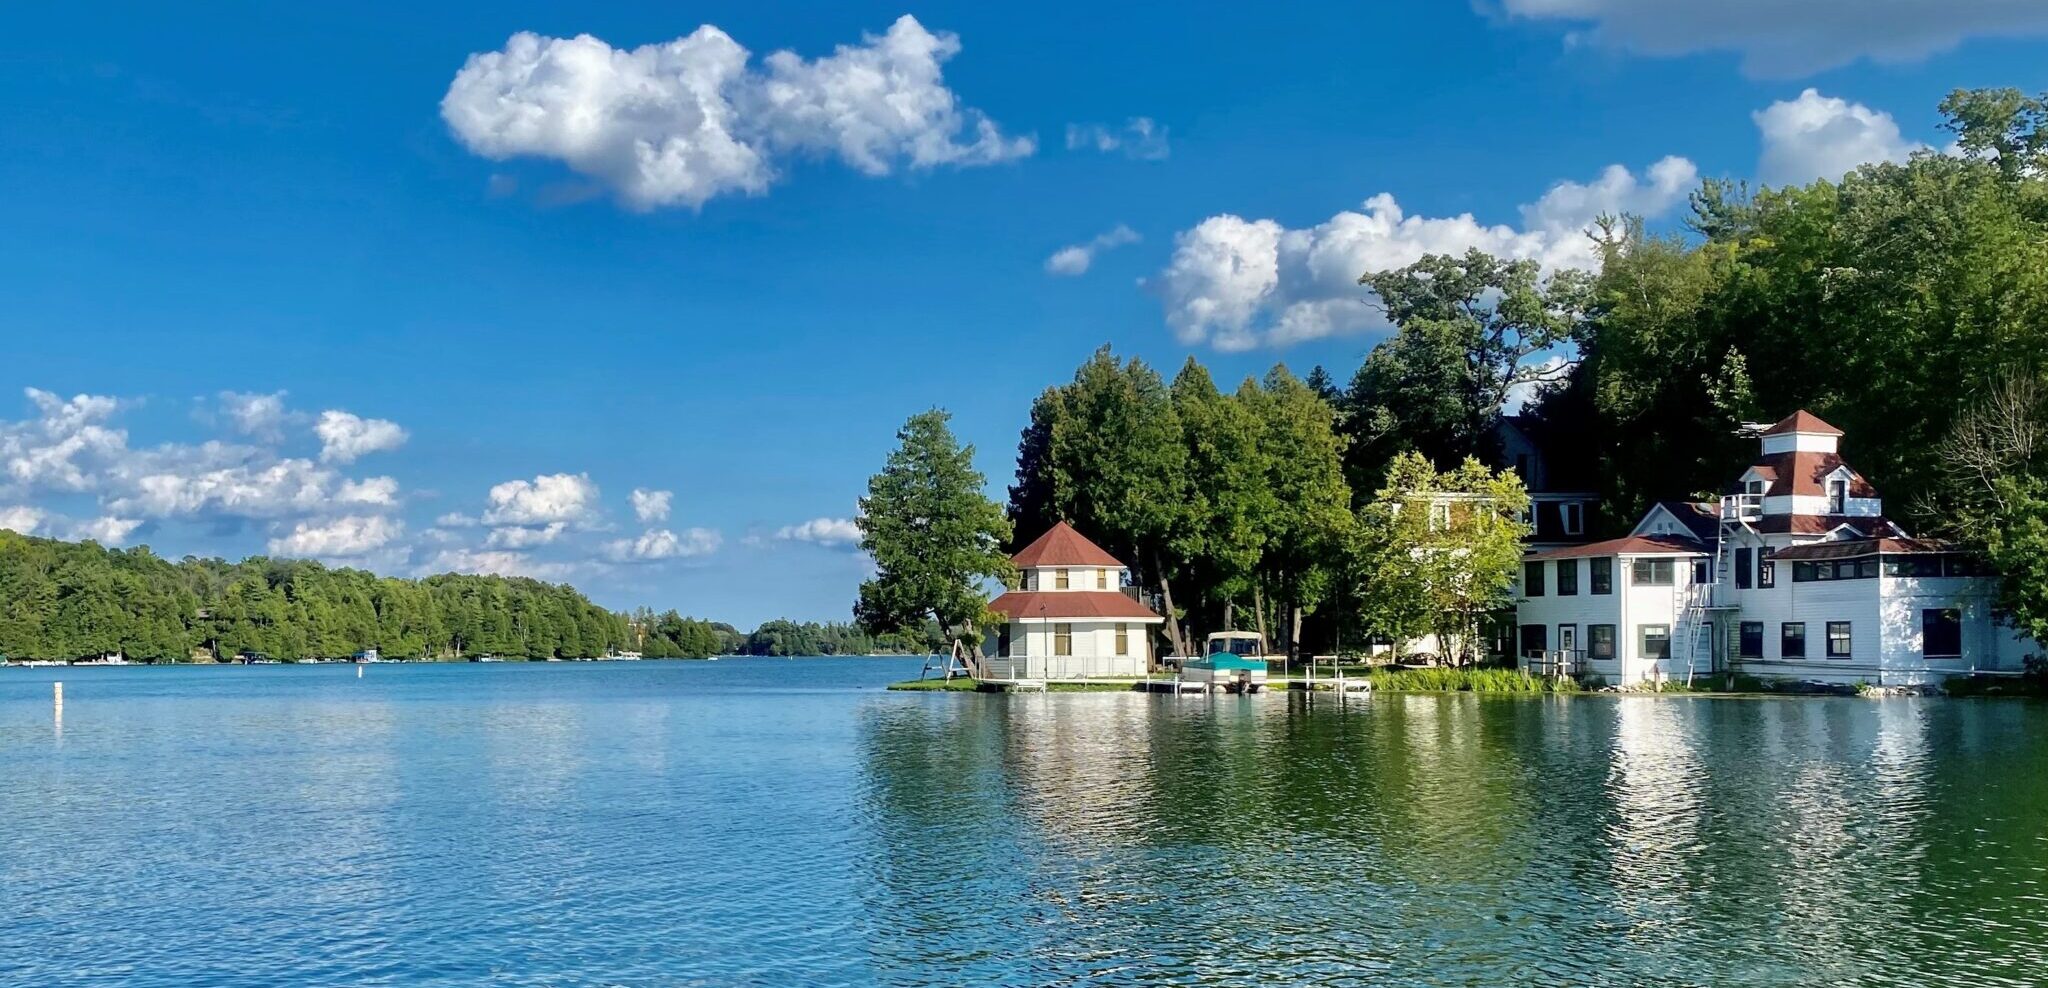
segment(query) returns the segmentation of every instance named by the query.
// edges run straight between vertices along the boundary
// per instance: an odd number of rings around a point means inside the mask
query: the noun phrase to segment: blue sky
[[[1106,342],[1170,370],[1195,353],[1228,381],[1282,362],[1349,375],[1381,331],[1349,284],[1365,269],[1472,244],[1562,265],[1585,261],[1577,228],[1600,209],[1629,209],[1672,224],[1699,176],[1801,181],[1946,142],[1933,107],[1955,86],[2048,87],[2048,14],[1993,0],[1899,1],[1875,16],[1849,0],[1816,0],[1788,13],[1769,0],[1488,0],[1478,3],[1188,5],[1162,10],[1032,4],[207,5],[173,15],[153,5],[44,5],[0,14],[0,328],[0,526],[196,554],[297,553],[404,575],[455,567],[569,579],[610,605],[672,607],[749,626],[771,616],[844,620],[865,562],[841,540],[859,494],[908,414],[947,406],[1000,494],[1031,397]]]

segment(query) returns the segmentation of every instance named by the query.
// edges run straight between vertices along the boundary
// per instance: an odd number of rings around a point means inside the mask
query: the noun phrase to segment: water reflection
[[[945,983],[944,971],[985,983],[1230,983],[1275,978],[1328,984],[1549,982],[1599,984],[1983,983],[1983,968],[1951,961],[1962,955],[2047,958],[2042,910],[2020,919],[2001,902],[1956,898],[1927,853],[1943,773],[1987,771],[1996,752],[1942,758],[1935,723],[1973,716],[1973,707],[1922,701],[1714,701],[1608,697],[1523,700],[1385,695],[1345,706],[1299,698],[935,697],[871,710],[860,731],[869,911],[910,920],[870,947],[877,970],[909,971],[912,983]],[[2037,827],[2033,844],[1998,849],[2033,870],[2021,894],[2038,895],[2048,847]],[[2043,782],[2007,778],[2008,796],[2042,807]],[[1931,897],[1941,902],[1942,949],[1926,923]],[[2048,740],[2038,729],[2023,745],[2036,765]]]

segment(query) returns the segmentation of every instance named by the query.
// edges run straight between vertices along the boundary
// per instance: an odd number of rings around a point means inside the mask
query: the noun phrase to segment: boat
[[[1179,680],[1184,683],[1199,683],[1214,691],[1218,689],[1242,693],[1262,692],[1267,683],[1267,660],[1264,653],[1263,636],[1256,632],[1242,631],[1225,631],[1209,635],[1202,655],[1186,660],[1180,665]]]

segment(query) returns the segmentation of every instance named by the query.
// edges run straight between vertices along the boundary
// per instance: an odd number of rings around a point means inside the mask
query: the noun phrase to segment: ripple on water
[[[2048,962],[2048,709],[2020,703],[1376,697],[1369,699],[884,695],[862,688],[902,674],[902,664],[843,662],[376,669],[362,682],[343,669],[66,671],[71,704],[60,735],[47,711],[47,680],[0,672],[0,893],[0,983],[31,985],[506,985],[1746,984],[2011,985],[2037,983]]]

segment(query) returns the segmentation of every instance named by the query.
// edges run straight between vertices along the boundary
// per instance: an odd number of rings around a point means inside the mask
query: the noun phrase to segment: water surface
[[[1476,984],[2017,985],[2048,981],[2048,706],[2019,701],[1783,699],[1377,697],[1373,698],[893,695],[877,687],[915,672],[917,660],[729,660],[713,663],[373,666],[359,681],[350,667],[0,669],[0,985],[687,985]],[[50,680],[67,683],[62,721],[51,712]]]

